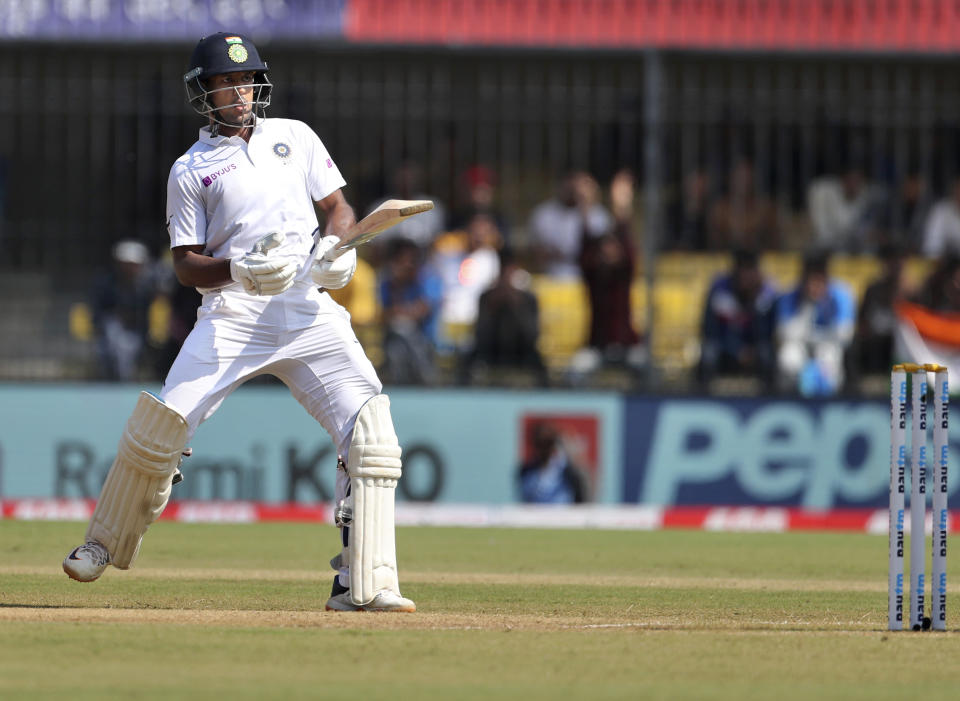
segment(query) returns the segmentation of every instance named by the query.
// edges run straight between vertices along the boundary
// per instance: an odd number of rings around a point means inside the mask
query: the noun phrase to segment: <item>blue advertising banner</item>
[[[404,451],[404,475],[399,491],[399,500],[448,504],[517,504],[517,467],[530,451],[537,424],[550,423],[560,432],[567,450],[586,477],[591,500],[600,504],[782,506],[806,509],[885,508],[889,475],[889,407],[885,401],[800,401],[755,399],[625,398],[615,393],[389,389],[395,423]],[[314,503],[332,498],[336,455],[327,435],[281,386],[245,386],[231,396],[190,442],[196,454],[185,462],[186,481],[177,487],[176,498]],[[118,385],[0,385],[0,498],[95,497],[112,460],[120,433],[141,388]],[[960,456],[960,422],[954,422],[949,452],[951,492],[960,491],[956,470]]]
[[[305,39],[342,36],[345,0],[3,0],[0,4],[0,38],[14,39],[82,41],[93,40],[135,41],[150,40],[188,40],[194,43],[202,36],[220,31],[242,32],[258,39],[276,37]]]
[[[404,453],[404,476],[399,485],[399,500],[456,503],[508,504],[517,502],[516,470],[524,454],[530,427],[537,422],[551,422],[558,428],[570,452],[588,477],[593,502],[614,503],[619,499],[622,456],[622,399],[614,393],[467,391],[445,390],[421,391],[390,389],[391,409]],[[318,502],[332,499],[337,455],[328,436],[282,386],[246,386],[231,395],[211,419],[201,425],[191,444],[195,455],[184,462],[185,481],[174,490],[176,499],[217,499],[280,502]],[[0,387],[0,497],[96,497],[114,455],[120,434],[141,388],[121,385],[4,385]]]
[[[749,399],[636,399],[627,400],[625,411],[625,464],[622,501],[666,505],[775,505],[819,509],[847,507],[885,507],[888,496],[890,448],[890,414],[888,402],[816,402]],[[954,421],[950,447],[951,491],[957,491],[956,469],[960,434]]]

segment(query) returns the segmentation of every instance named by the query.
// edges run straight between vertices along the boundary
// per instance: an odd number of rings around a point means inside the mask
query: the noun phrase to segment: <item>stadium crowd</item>
[[[407,161],[395,170],[386,198],[434,199],[435,210],[395,227],[365,246],[355,282],[333,295],[350,313],[385,382],[402,385],[495,384],[590,386],[609,370],[626,389],[642,389],[652,363],[634,289],[643,279],[642,252],[716,255],[730,265],[710,279],[701,303],[697,358],[690,372],[696,389],[712,393],[718,378],[743,378],[761,392],[822,397],[855,390],[861,377],[884,374],[893,360],[898,303],[909,300],[941,312],[960,312],[960,176],[938,201],[920,172],[910,172],[893,188],[871,182],[856,162],[807,186],[801,237],[782,221],[783,208],[763,192],[751,160],[742,156],[718,179],[706,168],[691,168],[664,209],[664,233],[652,248],[642,246],[642,213],[634,176],[627,170],[616,171],[604,188],[589,172],[569,172],[558,182],[554,196],[530,208],[523,221],[515,221],[500,208],[496,175],[481,164],[462,172],[454,202],[445,202],[423,190],[420,165]],[[117,244],[113,269],[97,279],[91,305],[101,380],[160,379],[192,323],[199,296],[178,286],[162,253],[153,262],[142,245],[128,240]],[[542,285],[581,289],[588,321],[578,347],[559,366],[541,353]],[[853,255],[881,262],[877,274],[861,293],[830,270],[832,257]],[[763,256],[779,250],[801,260],[797,279],[783,285],[764,272]],[[917,284],[903,272],[907,260],[922,260],[926,277]]]

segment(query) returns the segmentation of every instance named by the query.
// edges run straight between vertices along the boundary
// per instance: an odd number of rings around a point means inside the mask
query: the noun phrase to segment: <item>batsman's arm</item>
[[[177,277],[181,284],[188,287],[215,288],[225,286],[233,282],[230,271],[230,260],[223,258],[215,258],[204,255],[202,245],[175,246],[172,250],[174,269]]]
[[[326,220],[324,232],[325,236],[331,235],[340,237],[356,223],[356,219],[354,211],[343,195],[342,190],[338,189],[326,197],[316,202],[317,206],[324,212]]]

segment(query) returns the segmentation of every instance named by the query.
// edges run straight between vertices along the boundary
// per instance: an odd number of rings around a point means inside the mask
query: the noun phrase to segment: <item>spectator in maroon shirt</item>
[[[582,276],[588,291],[591,315],[588,349],[576,355],[574,362],[574,372],[592,371],[601,365],[624,365],[636,368],[645,362],[645,351],[640,343],[640,336],[633,327],[631,316],[631,287],[636,269],[636,250],[632,239],[633,233],[632,224],[634,189],[633,175],[623,169],[615,175],[610,185],[610,197],[614,223],[610,231],[600,236],[582,236],[579,260]]]

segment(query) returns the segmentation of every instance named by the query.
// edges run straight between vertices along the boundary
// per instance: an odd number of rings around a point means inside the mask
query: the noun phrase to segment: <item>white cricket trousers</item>
[[[192,437],[199,425],[213,414],[230,393],[250,378],[264,374],[274,375],[286,385],[296,399],[327,431],[341,456],[346,460],[356,416],[363,404],[382,391],[382,384],[352,329],[348,312],[311,284],[299,282],[286,292],[272,297],[253,297],[234,287],[204,295],[195,327],[188,336],[168,374],[160,397],[184,416],[188,424],[188,437]],[[335,504],[345,496],[348,480],[341,470],[337,472]],[[267,428],[272,417],[263,416]]]

